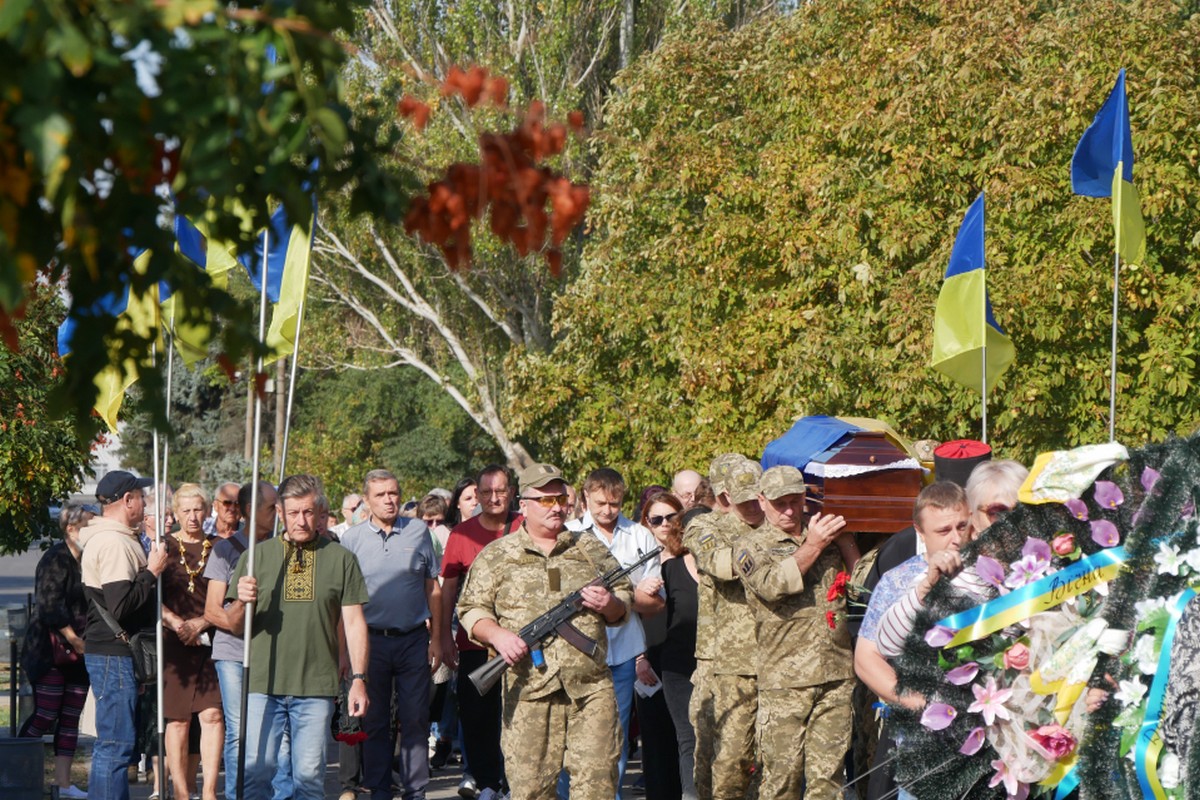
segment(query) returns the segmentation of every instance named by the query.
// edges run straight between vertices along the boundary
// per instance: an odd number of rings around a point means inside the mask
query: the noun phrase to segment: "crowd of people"
[[[951,578],[986,597],[987,588],[957,557],[958,548],[1013,505],[1025,470],[1013,462],[986,462],[958,480],[933,482],[915,500],[914,525],[863,558],[842,516],[808,513],[804,473],[730,453],[714,458],[706,476],[688,469],[631,497],[619,472],[596,468],[576,487],[552,464],[535,464],[515,474],[499,465],[405,504],[397,477],[383,468],[365,472],[361,492],[343,497],[338,519],[317,477],[293,474],[279,485],[222,483],[211,495],[194,482],[151,490],[152,481],[121,471],[107,473],[97,486],[97,506],[67,506],[59,519],[65,537],[42,558],[36,577],[37,608],[25,649],[25,669],[35,687],[36,709],[21,735],[52,735],[60,797],[128,798],[128,770],[142,752],[159,757],[175,796],[215,800],[223,761],[225,798],[323,798],[328,736],[339,738],[341,799],[423,798],[434,768],[461,749],[463,798],[618,799],[633,741],[641,744],[644,791],[651,798],[837,798],[854,772],[850,751],[856,676],[886,704],[921,704],[921,697],[897,695],[888,657],[895,655],[933,582]],[[155,696],[137,673],[128,640],[156,623],[158,583],[162,584],[164,753],[157,753]],[[80,713],[90,683],[95,696],[97,735],[86,794],[68,780]],[[578,614],[541,642],[522,634],[527,624],[578,589]],[[890,794],[886,724],[875,755],[869,797]],[[851,571],[870,599],[860,625],[844,601]],[[470,677],[497,655],[509,666],[501,682],[490,687]],[[606,587],[596,577],[635,564],[628,578]],[[243,665],[247,619],[250,661]]]

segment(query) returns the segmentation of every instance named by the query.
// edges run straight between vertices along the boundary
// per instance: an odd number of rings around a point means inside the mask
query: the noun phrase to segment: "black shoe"
[[[479,793],[475,781],[470,775],[466,775],[459,784],[457,791],[458,795],[465,800],[475,800]]]
[[[435,769],[440,769],[446,766],[451,755],[452,747],[451,741],[447,740],[439,739],[436,743],[434,755],[430,758],[430,766]]]

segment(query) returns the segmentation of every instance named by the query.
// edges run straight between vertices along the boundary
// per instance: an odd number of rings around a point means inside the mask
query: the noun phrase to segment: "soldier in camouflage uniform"
[[[692,549],[699,571],[712,582],[714,593],[715,644],[705,695],[712,714],[712,759],[706,762],[697,761],[697,771],[706,770],[714,800],[743,800],[753,777],[756,756],[757,674],[757,651],[754,616],[747,604],[746,592],[734,567],[733,542],[763,522],[763,513],[757,501],[758,480],[763,471],[757,463],[744,458],[730,466],[723,483],[723,496],[734,513],[724,515],[695,537]]]
[[[814,515],[805,529],[803,524],[805,488],[801,472],[792,466],[777,466],[765,471],[760,481],[760,502],[768,522],[735,543],[735,560],[758,624],[758,722],[763,773],[759,796],[765,800],[794,800],[802,795],[808,800],[836,800],[841,794],[843,763],[851,732],[852,657],[842,598],[826,599],[844,563],[834,542],[845,521],[841,516]]]
[[[712,665],[716,650],[716,629],[715,618],[716,592],[712,579],[700,570],[698,588],[696,667],[692,675],[693,691],[689,708],[689,717],[694,729],[696,741],[694,755],[694,782],[698,800],[709,800],[713,797],[712,768],[717,727],[714,711]],[[694,516],[685,528],[683,543],[694,555],[699,553],[698,540],[708,535],[731,509],[725,489],[725,480],[732,465],[745,461],[745,456],[733,452],[717,456],[710,465],[709,476],[717,504],[713,514]]]
[[[573,800],[610,800],[617,795],[617,763],[621,740],[614,689],[606,661],[606,624],[617,624],[626,619],[633,589],[629,584],[614,591],[585,584],[619,565],[596,537],[576,537],[564,529],[567,505],[566,485],[557,467],[538,463],[519,474],[521,510],[526,520],[520,529],[485,546],[473,563],[457,607],[461,623],[471,639],[500,653],[511,666],[504,677],[502,746],[513,800],[554,800],[557,775],[565,768],[570,775]],[[596,655],[590,657],[558,637],[542,645],[544,665],[536,667],[517,631],[581,585],[585,612],[573,619],[574,626],[597,643]]]

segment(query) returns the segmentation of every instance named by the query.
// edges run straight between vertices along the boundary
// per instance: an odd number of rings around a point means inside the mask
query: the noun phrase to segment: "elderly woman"
[[[70,783],[70,768],[76,748],[79,720],[89,688],[89,680],[82,656],[84,645],[81,635],[86,627],[87,604],[83,590],[80,563],[79,531],[96,513],[95,507],[73,504],[62,509],[59,520],[64,540],[53,545],[39,561],[35,575],[35,605],[22,650],[21,664],[34,688],[35,711],[20,729],[19,736],[37,738],[53,732],[55,755],[55,782],[61,798],[86,798],[87,794]]]
[[[176,491],[173,498],[174,512],[181,529],[165,538],[170,559],[163,575],[163,715],[166,720],[165,745],[168,769],[176,798],[192,797],[199,758],[190,753],[190,728],[193,714],[198,714],[200,726],[199,753],[204,763],[203,800],[215,800],[224,731],[219,685],[211,654],[211,644],[207,630],[211,626],[203,617],[208,584],[203,574],[215,539],[204,534],[203,524],[210,511],[209,500],[197,484],[183,484]]]

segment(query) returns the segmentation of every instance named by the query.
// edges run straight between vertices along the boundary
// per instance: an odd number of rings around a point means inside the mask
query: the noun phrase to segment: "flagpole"
[[[158,786],[159,797],[165,797],[165,732],[163,668],[163,641],[162,610],[163,606],[162,583],[160,576],[158,587],[159,622],[156,633],[156,673],[157,677],[156,686],[157,699],[156,718],[158,746],[160,757],[160,767],[158,771],[164,774],[163,783]],[[165,539],[165,505],[168,496],[169,466],[169,437],[164,437],[162,448],[162,483],[156,483],[156,510],[157,520],[156,529],[158,541]],[[170,424],[171,412],[171,400],[173,388],[174,332],[174,321],[172,318],[170,334],[164,345],[167,356],[167,365],[164,408],[166,421]]]
[[[982,371],[981,392],[982,398],[981,441],[987,445],[987,358],[986,335],[986,316],[984,329],[985,343],[981,349],[982,357]]]
[[[156,577],[156,622],[155,626],[156,658],[156,679],[155,684],[158,763],[154,768],[156,789],[160,797],[165,797],[165,779],[166,763],[164,725],[162,713],[163,695],[162,670],[163,635],[163,591],[162,574]],[[164,493],[161,481],[159,435],[157,424],[152,426],[153,483],[155,496],[155,547],[162,543],[162,533],[165,522]],[[151,344],[151,365],[157,367],[157,326],[154,340]]]
[[[302,324],[305,309],[306,291],[301,296],[298,308],[296,328],[285,413],[283,436],[278,479],[282,482],[285,472],[288,450],[296,381],[297,377],[298,357]]]
[[[1118,248],[1114,253],[1114,275],[1112,313],[1111,348],[1110,381],[1110,409],[1109,430],[1110,442],[1115,442],[1115,417],[1117,382],[1117,334],[1119,291],[1119,277],[1120,255]]]
[[[240,706],[237,787],[237,799],[245,798],[245,776],[248,703],[252,630],[254,603],[245,604],[243,640],[243,656],[242,687]],[[247,576],[254,576],[254,558],[257,535],[256,524],[260,474],[261,420],[262,403],[260,393],[256,391],[254,395],[254,404],[251,495],[248,516],[246,520],[247,550]],[[266,318],[269,242],[270,225],[263,231],[260,286],[259,341],[263,342],[266,335]],[[263,371],[263,356],[256,358],[256,374],[249,377],[251,381],[257,381],[257,375]]]

